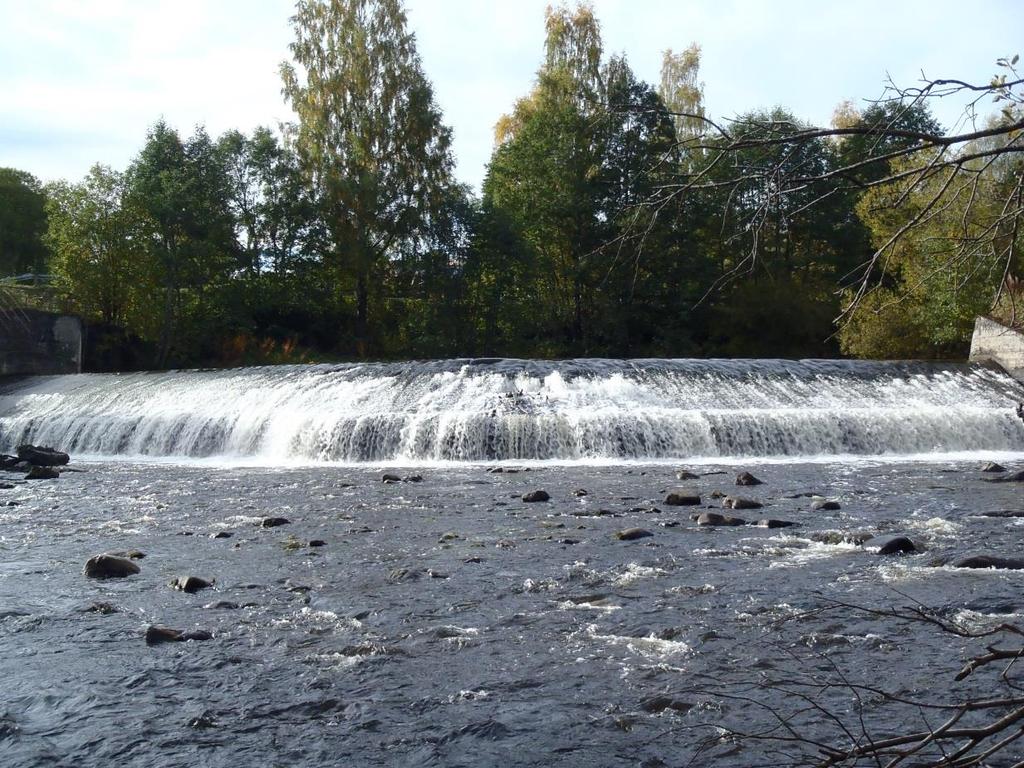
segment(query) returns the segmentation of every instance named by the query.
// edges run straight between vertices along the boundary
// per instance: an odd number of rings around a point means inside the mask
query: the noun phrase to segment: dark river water
[[[979,467],[991,457],[1020,469],[1024,453],[977,453],[919,461],[860,458],[811,462],[623,463],[602,466],[535,464],[529,471],[493,473],[484,465],[247,467],[110,460],[75,462],[58,480],[25,482],[16,474],[0,500],[0,765],[7,766],[581,766],[762,766],[810,764],[815,748],[797,742],[734,738],[730,731],[768,729],[782,712],[810,739],[841,743],[842,727],[883,735],[937,721],[938,715],[888,705],[842,688],[817,688],[819,710],[805,711],[807,687],[842,680],[879,686],[908,697],[948,700],[985,692],[992,676],[953,683],[953,674],[985,643],[863,610],[926,605],[947,620],[972,629],[1022,619],[1024,572],[966,570],[935,564],[971,552],[1022,556],[1022,519],[980,517],[983,512],[1024,510],[1021,483],[986,483]],[[703,506],[722,511],[712,492],[737,493],[766,503],[765,509],[735,514],[799,522],[795,528],[698,528],[689,516],[696,508],[666,506],[665,494],[679,484],[701,492]],[[103,582],[83,577],[85,559],[102,551],[143,551],[138,575]],[[857,543],[862,534],[906,533],[924,552],[890,557]],[[148,646],[143,636],[150,625],[212,632],[210,640]],[[191,595],[169,587],[171,579],[185,574],[215,580],[214,586]],[[812,510],[809,492],[840,502],[840,510]],[[748,469],[766,483],[738,490],[733,478]],[[714,474],[680,484],[674,477],[679,466]],[[422,475],[422,482],[382,483],[384,472]],[[621,541],[615,533],[639,526],[654,535]],[[1011,749],[985,765],[1012,765],[1021,755]],[[522,494],[545,489],[551,501],[524,504]],[[271,515],[291,521],[277,528],[259,527]]]

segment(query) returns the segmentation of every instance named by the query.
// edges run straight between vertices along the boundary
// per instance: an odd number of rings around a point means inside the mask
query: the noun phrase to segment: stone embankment
[[[69,374],[82,372],[83,331],[82,321],[77,317],[27,309],[0,308],[0,376]]]
[[[995,363],[1016,379],[1024,383],[1024,333],[1010,328],[988,318],[978,316],[972,338],[969,362],[988,363]]]

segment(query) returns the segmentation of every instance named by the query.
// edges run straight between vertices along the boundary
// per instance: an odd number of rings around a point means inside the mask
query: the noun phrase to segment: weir
[[[76,454],[163,457],[218,457],[265,461],[339,461],[650,460],[707,457],[785,457],[847,455],[897,455],[939,452],[1024,450],[1024,423],[1013,413],[1016,402],[1024,397],[1020,384],[1001,371],[982,366],[843,361],[587,360],[552,362],[486,359],[389,364],[291,366],[131,374],[34,377],[9,385],[0,394],[0,440],[7,451],[24,442],[56,446]]]

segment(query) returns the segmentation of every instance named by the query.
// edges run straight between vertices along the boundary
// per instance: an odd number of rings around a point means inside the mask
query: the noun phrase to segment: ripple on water
[[[678,660],[680,657],[691,653],[692,649],[688,643],[677,639],[665,639],[652,634],[641,637],[603,633],[597,624],[587,624],[584,628],[570,635],[568,640],[579,642],[582,647],[592,647],[595,643],[610,648],[624,649],[630,653],[655,661]]]

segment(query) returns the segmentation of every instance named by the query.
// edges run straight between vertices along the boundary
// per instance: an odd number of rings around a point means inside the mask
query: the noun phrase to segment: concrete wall
[[[81,372],[83,331],[81,319],[73,316],[61,315],[34,310],[9,310],[0,310],[0,375],[63,374]]]
[[[970,362],[996,363],[1019,381],[1024,382],[1024,333],[1009,328],[988,318],[977,317],[971,345]]]

